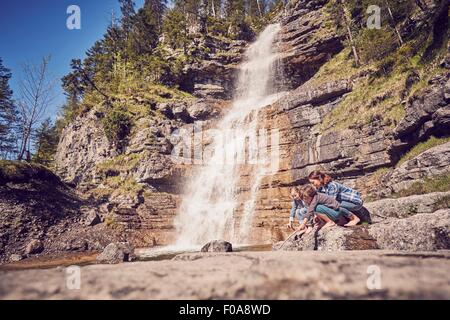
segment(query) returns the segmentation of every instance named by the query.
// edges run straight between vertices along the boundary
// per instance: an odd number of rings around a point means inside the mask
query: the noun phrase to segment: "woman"
[[[291,189],[291,197],[293,201],[290,213],[290,217],[288,227],[289,228],[293,230],[293,222],[296,215],[298,215],[299,224],[301,225],[303,221],[303,218],[307,211],[307,209],[301,197],[302,193],[299,187],[294,187],[292,188]]]
[[[303,195],[302,199],[308,206],[307,215],[306,213],[305,218],[310,217],[315,214],[319,219],[325,222],[324,228],[329,227],[334,227],[339,220],[341,216],[345,217],[351,221],[344,226],[351,226],[354,220],[360,221],[358,217],[349,211],[345,208],[333,197],[327,195],[323,193],[317,192],[316,188],[312,185],[308,185],[303,188]]]
[[[308,178],[311,184],[315,186],[320,193],[323,193],[334,198],[340,203],[342,207],[357,215],[363,207],[363,201],[359,192],[336,182],[329,175],[324,173],[320,171],[313,171]],[[360,218],[357,216],[353,219],[345,226],[352,226],[356,225],[360,222]]]

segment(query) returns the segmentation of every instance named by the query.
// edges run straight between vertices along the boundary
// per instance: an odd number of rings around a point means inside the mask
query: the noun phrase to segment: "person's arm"
[[[337,199],[340,192],[339,186],[334,182],[330,182],[327,186],[327,195],[334,198],[335,199]]]
[[[293,229],[292,223],[293,223],[295,216],[297,208],[297,204],[296,201],[293,201],[292,204],[288,226],[288,228]]]
[[[307,224],[308,220],[307,218],[304,218],[298,229],[300,231],[305,229]]]
[[[307,211],[305,218],[308,219],[314,214],[316,206],[318,205],[318,196],[315,196],[312,200],[308,206]]]

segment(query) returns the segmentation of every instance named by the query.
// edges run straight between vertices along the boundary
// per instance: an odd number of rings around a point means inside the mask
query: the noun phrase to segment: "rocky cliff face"
[[[426,178],[433,179],[447,179],[450,168],[446,155],[446,144],[433,148],[401,165],[397,165],[401,157],[419,142],[428,140],[431,136],[446,137],[450,131],[448,124],[450,74],[447,63],[450,56],[448,46],[443,60],[436,61],[441,65],[438,72],[425,83],[421,89],[412,92],[411,83],[419,81],[410,75],[398,76],[394,82],[387,77],[380,82],[371,78],[378,71],[370,66],[361,68],[345,67],[341,60],[342,56],[350,57],[350,52],[343,48],[342,40],[326,26],[324,17],[328,1],[293,1],[282,21],[283,27],[282,40],[286,50],[283,54],[286,68],[298,71],[302,75],[288,77],[294,85],[301,84],[283,99],[262,111],[260,115],[262,126],[279,129],[281,138],[281,167],[278,173],[265,179],[254,225],[257,241],[286,236],[282,228],[290,205],[288,195],[290,186],[305,183],[309,172],[318,169],[330,172],[340,181],[361,191],[367,199],[393,195]],[[440,1],[430,1],[425,12],[419,8],[410,23],[419,28],[425,18],[439,25],[446,8]],[[409,25],[403,25],[401,32],[406,38],[412,31]],[[445,34],[448,28],[443,26],[441,32]],[[391,106],[384,102],[396,100]],[[434,25],[435,32],[439,27]]]
[[[291,1],[280,19],[282,30],[280,37],[282,69],[277,80],[289,93],[281,100],[259,113],[261,127],[279,129],[281,138],[281,164],[279,172],[264,178],[252,226],[252,241],[257,242],[277,241],[286,236],[285,224],[290,204],[288,194],[290,186],[304,183],[308,173],[315,169],[330,170],[337,179],[362,191],[366,197],[389,196],[425,179],[449,174],[448,144],[441,145],[417,155],[402,165],[396,166],[400,158],[417,144],[433,136],[440,138],[448,136],[450,129],[450,66],[448,50],[436,73],[428,77],[412,72],[379,77],[380,67],[371,65],[352,67],[350,50],[346,46],[344,37],[330,25],[329,0],[298,1]],[[119,225],[129,234],[141,233],[137,245],[168,244],[174,236],[173,222],[185,180],[192,173],[190,166],[180,165],[173,162],[170,156],[176,141],[171,140],[176,129],[191,128],[194,121],[201,120],[206,127],[213,127],[215,122],[229,106],[234,79],[247,43],[240,41],[221,43],[208,38],[204,44],[212,50],[202,61],[185,67],[185,89],[194,96],[183,100],[171,99],[153,104],[140,97],[131,97],[139,104],[158,112],[162,117],[141,117],[135,125],[123,148],[119,150],[109,143],[102,129],[103,114],[93,110],[81,116],[64,130],[56,157],[59,175],[67,182],[89,193],[97,200],[98,213],[113,225]],[[427,1],[425,10],[417,7],[411,19],[400,27],[403,37],[412,36],[414,30],[446,34],[448,28],[442,25],[442,15],[447,12],[443,1]],[[245,175],[240,197],[245,197]]]
[[[97,213],[113,226],[119,226],[137,246],[147,246],[170,243],[174,232],[173,223],[186,173],[186,166],[175,163],[171,156],[174,146],[182,139],[185,132],[192,133],[194,122],[201,121],[207,127],[223,114],[223,110],[228,107],[233,85],[244,50],[248,43],[244,41],[222,41],[207,37],[201,44],[209,49],[203,59],[185,66],[184,73],[183,90],[189,92],[191,96],[180,98],[162,95],[156,103],[133,93],[117,102],[126,105],[132,104],[150,111],[151,115],[137,117],[129,135],[119,148],[108,140],[103,127],[104,113],[98,108],[94,108],[80,116],[67,126],[62,133],[56,156],[57,173],[65,182],[91,196],[94,201]]]

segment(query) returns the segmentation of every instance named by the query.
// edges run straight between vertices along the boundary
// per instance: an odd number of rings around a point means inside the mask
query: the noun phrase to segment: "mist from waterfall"
[[[178,215],[175,220],[177,235],[175,246],[180,247],[190,247],[202,245],[212,240],[221,239],[240,244],[248,243],[255,208],[261,181],[270,168],[272,159],[268,152],[264,152],[270,139],[274,139],[274,135],[268,136],[267,131],[261,130],[257,117],[259,109],[272,103],[279,99],[282,93],[277,93],[274,83],[278,53],[277,46],[277,36],[280,30],[280,24],[272,24],[267,27],[247,50],[241,68],[236,85],[232,106],[225,116],[219,122],[210,138],[211,142],[207,147],[208,151],[203,164],[195,173],[191,181],[187,184]],[[244,200],[239,201],[238,196],[241,191],[238,186],[241,177],[243,168],[246,168],[246,196]],[[240,207],[242,212],[238,220],[235,211]]]

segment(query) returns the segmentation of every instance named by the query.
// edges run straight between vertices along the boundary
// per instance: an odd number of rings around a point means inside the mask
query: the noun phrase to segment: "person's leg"
[[[360,212],[363,208],[363,204],[359,205],[346,201],[342,201],[341,204],[341,208],[343,208],[349,211],[349,215],[346,215],[347,218],[351,220],[350,221],[350,222],[344,226],[354,226],[358,224],[361,220],[360,215],[359,217]]]
[[[348,223],[344,225],[344,226],[348,227],[357,225],[360,221],[360,219],[354,214],[345,208],[346,207],[341,206],[339,209],[339,213],[343,216],[347,218],[349,221]]]
[[[334,223],[326,214],[318,213],[317,211],[316,215],[318,219],[318,229],[322,229],[325,225],[329,226]]]
[[[328,218],[335,222],[338,221],[341,213],[326,206],[321,204],[316,206],[315,211],[316,212],[327,215]]]
[[[346,201],[342,201],[340,204],[342,205],[340,206],[352,212],[353,213],[359,213],[359,212],[363,207],[363,205],[359,205]]]
[[[323,228],[335,226],[336,225],[336,221],[338,221],[340,214],[339,212],[328,207],[323,205],[318,205],[315,210],[320,218],[325,221],[325,226],[324,224]]]
[[[358,223],[362,220],[359,217],[352,213],[351,212],[350,221],[344,226],[349,227],[358,225]]]
[[[305,234],[309,234],[313,229],[313,227],[311,226],[307,226],[305,233]]]

